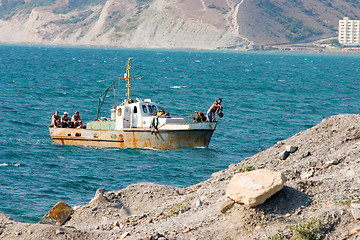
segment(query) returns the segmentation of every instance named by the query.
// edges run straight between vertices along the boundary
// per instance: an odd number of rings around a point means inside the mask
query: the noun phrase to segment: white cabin
[[[149,99],[145,99],[144,101],[137,99],[135,100],[126,100],[120,105],[116,107],[116,111],[112,111],[111,120],[114,120],[116,123],[115,130],[119,130],[133,128],[150,128],[153,122],[154,118],[156,118],[158,110],[157,104],[153,102]],[[158,117],[158,126],[160,127],[168,123],[177,124],[183,124],[186,122],[184,118]]]

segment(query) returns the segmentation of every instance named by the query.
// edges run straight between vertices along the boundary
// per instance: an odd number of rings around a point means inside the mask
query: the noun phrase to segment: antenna
[[[131,85],[130,81],[132,78],[136,78],[142,76],[140,75],[139,75],[131,77],[130,74],[130,68],[131,70],[130,62],[132,58],[129,58],[127,62],[126,71],[125,75],[124,73],[124,78],[119,78],[119,80],[123,79],[128,82],[127,83],[126,86],[128,90],[126,94],[128,100],[132,99],[131,98]]]

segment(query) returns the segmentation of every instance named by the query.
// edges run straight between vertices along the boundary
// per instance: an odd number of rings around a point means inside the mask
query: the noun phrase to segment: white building
[[[349,20],[349,18],[345,17],[344,16],[343,20],[339,20],[339,29],[338,40],[340,44],[347,45],[359,45],[360,43],[360,20]]]

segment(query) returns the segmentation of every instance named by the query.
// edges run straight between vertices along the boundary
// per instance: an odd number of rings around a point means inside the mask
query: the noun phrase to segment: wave
[[[22,144],[35,145],[47,145],[49,143],[49,139],[45,138],[41,139],[37,139],[31,138],[33,139],[16,138],[10,137],[9,140],[14,143],[14,142]]]
[[[174,89],[185,88],[188,86],[171,86],[170,88]]]
[[[29,122],[25,122],[13,120],[9,120],[10,123],[14,123],[19,125],[28,126],[38,126],[38,124],[36,124]]]
[[[19,163],[2,163],[1,162],[0,167],[9,167],[7,166],[18,167],[22,165]]]

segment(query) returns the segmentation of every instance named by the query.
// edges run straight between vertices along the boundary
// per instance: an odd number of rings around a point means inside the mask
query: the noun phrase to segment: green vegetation
[[[283,25],[286,38],[293,41],[299,41],[315,35],[321,35],[323,32],[321,30],[303,25],[303,22],[300,20],[294,19],[290,17],[280,15],[274,19]]]
[[[304,7],[303,4],[303,2],[298,0],[289,0],[287,1],[296,7],[300,8],[303,7]]]
[[[93,23],[99,19],[100,13],[99,13],[95,15],[90,18],[89,18],[80,25],[82,27],[81,32],[81,34],[77,37],[77,41],[78,40],[84,37],[89,28]],[[69,29],[70,32],[66,33],[69,34],[74,33],[72,32],[74,31]],[[76,29],[75,27],[74,29]]]
[[[299,9],[307,15],[310,16],[314,16],[319,15],[313,12],[314,10],[315,9],[311,9],[301,8]]]
[[[338,203],[341,205],[349,206],[351,204],[351,200],[348,199],[340,202]]]
[[[0,19],[8,19],[20,11],[24,11],[29,12],[34,8],[44,6],[51,6],[55,4],[57,0],[33,0],[29,1],[19,0],[2,0],[0,7]],[[102,3],[105,3],[106,0],[69,0],[68,6],[62,6],[55,9],[53,13],[60,14],[64,14],[77,9],[82,9],[88,6],[94,5]],[[75,21],[74,19],[70,21]]]
[[[357,0],[343,0],[348,3],[349,3],[352,7],[360,9],[360,2]]]
[[[331,30],[332,31],[336,31],[332,25],[329,25],[324,22],[319,18],[317,18],[316,21],[323,26]]]
[[[319,240],[324,238],[324,234],[320,233],[323,226],[318,219],[312,218],[310,221],[298,223],[295,227],[293,227],[294,234],[291,239],[298,240],[303,240],[301,239],[308,240]]]
[[[268,237],[268,240],[280,240],[287,239],[283,232],[279,230],[278,231],[275,235]]]
[[[77,16],[78,17],[72,16],[68,19],[62,19],[54,22],[52,23],[65,24],[75,24],[79,22],[81,22],[83,21],[93,13],[93,11],[89,11],[82,13]]]
[[[96,5],[101,3],[105,4],[106,0],[69,0],[69,2],[67,6],[62,6],[54,10],[54,13],[59,14],[65,14],[74,10],[81,9],[82,9],[88,6]]]
[[[285,37],[292,41],[300,41],[312,36],[322,35],[322,30],[318,29],[306,26],[305,26],[301,20],[298,20],[283,14],[283,10],[268,0],[257,0],[255,4],[261,8],[269,15],[269,17],[273,19],[279,23],[283,26],[283,33]],[[302,2],[298,0],[289,0],[293,5],[300,8],[304,12],[309,15],[316,15],[312,11],[308,10],[304,7]]]
[[[190,209],[190,203],[188,201],[185,201],[178,203],[166,209],[165,208],[164,214],[166,218],[168,217],[172,217],[184,212]]]
[[[303,221],[294,226],[290,227],[291,232],[290,232],[286,234],[282,231],[280,230],[274,235],[269,237],[268,239],[271,240],[281,240],[285,239],[298,240],[320,240],[324,238],[325,236],[323,232],[323,224],[321,224],[320,220],[316,219],[317,218],[313,218],[308,221]]]
[[[139,4],[143,4],[152,2],[154,0],[136,0],[136,3]]]
[[[351,203],[360,203],[360,198],[356,200],[351,201],[353,200],[347,199],[340,202],[338,203],[341,205],[349,206]]]
[[[105,33],[111,29],[115,29],[115,34],[120,33],[119,37],[120,36],[121,36],[125,33],[123,32],[128,32],[133,30],[137,28],[145,19],[143,16],[141,19],[140,15],[145,11],[149,9],[149,3],[153,1],[154,0],[139,0],[135,1],[137,2],[136,10],[135,14],[131,17],[127,14],[127,16],[124,15],[126,14],[122,11],[113,11],[109,17],[108,18],[107,25],[105,29]],[[124,25],[124,21],[126,22]]]
[[[296,0],[288,0],[292,5],[298,8],[307,15],[310,16],[314,16],[319,15],[315,13],[314,14],[313,9],[309,9],[305,8],[305,7],[302,1]]]
[[[261,8],[267,11],[267,13],[271,16],[275,16],[281,12],[283,12],[283,10],[282,9],[278,7],[269,0],[256,0],[256,5]]]
[[[228,236],[223,239],[224,240],[231,240],[233,239],[229,236]]]
[[[20,11],[25,10],[30,13],[32,9],[36,7],[45,6],[50,6],[54,4],[55,4],[56,0],[34,0],[25,2],[24,0],[3,0],[1,1],[0,10],[0,19],[2,19],[6,20],[12,17],[12,16]]]
[[[229,11],[224,8],[217,6],[213,4],[211,4],[206,7],[210,9],[215,9],[221,12],[223,13],[221,14],[227,14],[228,12]]]
[[[334,39],[330,41],[332,47],[333,46],[340,46],[340,44],[338,40],[336,39]]]
[[[213,4],[208,5],[210,6],[206,6],[210,9],[215,9],[221,11],[221,8]]]
[[[137,19],[130,18],[126,20],[127,24],[127,26],[125,30],[126,31],[132,31],[130,30],[136,29],[137,25],[138,25],[137,23]]]
[[[243,172],[255,170],[255,168],[251,166],[240,166],[237,171],[238,172],[240,173]]]
[[[116,27],[116,32],[122,31],[124,32],[128,32],[137,28],[144,20],[145,19],[139,19],[139,17],[138,16],[134,16],[136,17],[126,19],[126,25],[125,27],[120,29],[119,27]]]
[[[114,28],[116,32],[120,31],[118,25],[120,21],[123,16],[123,13],[120,11],[114,11],[108,14],[110,15],[107,18],[107,23],[106,27],[104,31],[106,32]]]
[[[149,8],[149,5],[144,5],[146,6],[138,6],[137,9],[138,9],[136,13],[137,15],[141,13],[145,10]]]

